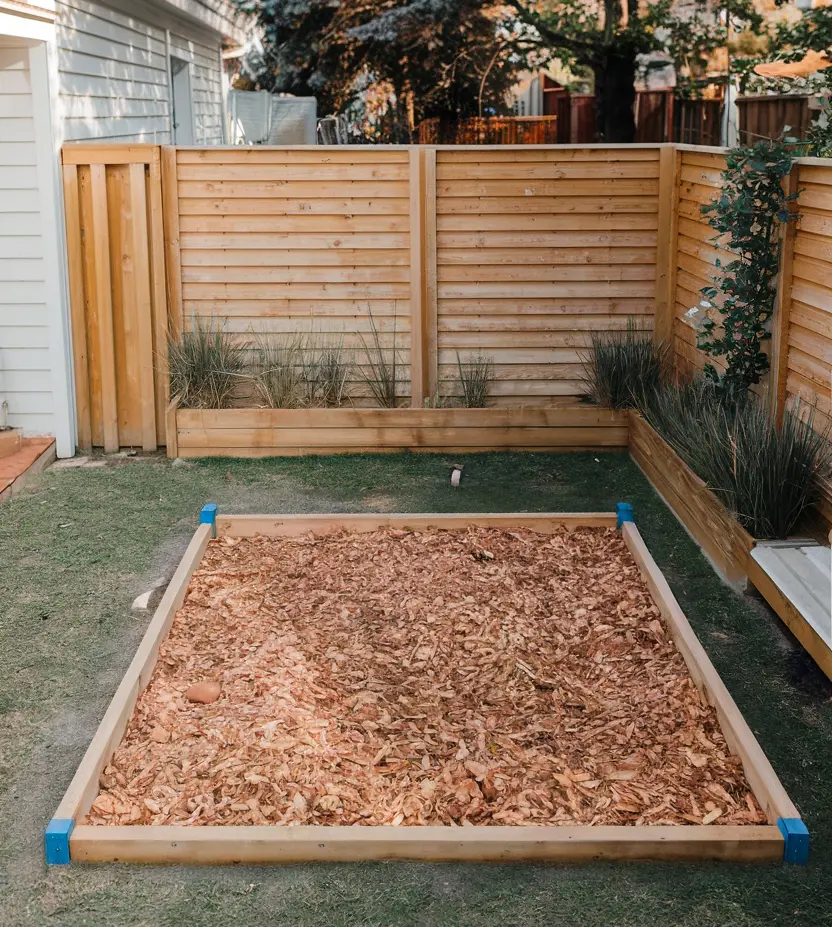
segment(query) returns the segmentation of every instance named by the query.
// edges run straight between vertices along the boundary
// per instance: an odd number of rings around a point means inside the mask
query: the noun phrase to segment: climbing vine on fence
[[[722,276],[713,285],[700,291],[710,301],[718,301],[719,318],[709,316],[701,325],[697,344],[707,355],[724,357],[726,369],[721,375],[711,363],[705,366],[706,375],[727,399],[740,398],[768,370],[768,358],[762,349],[764,341],[770,338],[770,321],[775,308],[776,286],[780,255],[779,240],[780,223],[796,220],[797,216],[788,206],[798,194],[786,195],[782,182],[790,173],[793,161],[790,144],[783,140],[764,140],[747,147],[731,149],[727,157],[727,169],[722,173],[723,186],[717,199],[701,208],[710,226],[721,235],[729,235],[728,246],[736,257],[729,263],[716,262]]]

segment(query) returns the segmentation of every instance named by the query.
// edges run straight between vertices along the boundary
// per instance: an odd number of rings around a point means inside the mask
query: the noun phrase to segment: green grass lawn
[[[202,462],[177,467],[162,459],[122,461],[104,467],[47,471],[19,496],[0,505],[0,924],[192,926],[201,925],[492,925],[576,925],[580,927],[735,927],[832,924],[832,689],[774,618],[754,600],[734,594],[723,585],[626,455],[494,454],[467,458],[421,455]],[[117,865],[47,869],[43,863],[42,834],[132,656],[148,619],[131,615],[131,600],[176,564],[204,501],[216,501],[225,512],[610,510],[619,499],[633,502],[640,530],[701,639],[811,830],[812,847],[809,867],[630,863],[577,866],[390,864],[302,865],[279,868],[164,868]],[[449,486],[449,465],[459,460],[465,464],[464,486],[456,492]]]

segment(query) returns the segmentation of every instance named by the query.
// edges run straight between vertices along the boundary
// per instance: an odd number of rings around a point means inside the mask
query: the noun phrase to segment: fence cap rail
[[[160,146],[152,144],[99,144],[65,143],[61,150],[61,160],[64,165],[117,164],[153,163]]]

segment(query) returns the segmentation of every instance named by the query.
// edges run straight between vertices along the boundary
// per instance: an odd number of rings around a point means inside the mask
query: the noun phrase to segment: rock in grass
[[[185,699],[189,701],[204,704],[209,704],[217,700],[220,696],[221,692],[221,688],[220,684],[214,681],[204,681],[190,686],[184,693]]]

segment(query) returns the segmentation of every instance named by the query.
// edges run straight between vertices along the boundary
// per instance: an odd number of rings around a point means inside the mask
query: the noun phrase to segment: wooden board
[[[715,567],[729,583],[743,585],[747,578],[748,555],[755,541],[730,514],[716,497],[662,438],[637,413],[630,413],[630,452],[632,457],[680,521],[699,545]]]
[[[748,565],[749,580],[762,595],[827,677],[832,678],[832,627],[823,635],[823,624],[832,625],[832,605],[825,588],[821,596],[825,598],[823,603],[816,602],[815,598],[800,594],[799,586],[794,580],[789,584],[787,571],[774,569],[765,546],[759,546],[752,552]],[[821,573],[819,568],[820,583],[828,586],[829,578],[828,573]],[[828,560],[830,549],[821,547],[818,551],[824,551]],[[813,613],[815,620],[809,620],[809,612]]]
[[[447,530],[460,529],[473,524],[490,527],[527,527],[543,533],[550,533],[563,526],[573,528],[582,526],[599,527],[614,527],[617,516],[613,513],[569,513],[565,514],[531,513],[476,514],[472,513],[446,514],[389,514],[370,513],[349,515],[241,515],[217,516],[217,536],[249,537],[257,535],[293,537],[309,533],[323,534],[342,529],[357,532],[373,531],[380,527],[391,527],[415,530]]]
[[[750,862],[779,861],[783,856],[783,837],[775,826],[605,827],[472,827],[468,828],[414,827],[409,828],[300,826],[282,829],[268,826],[235,827],[101,826],[76,826],[69,842],[73,862],[129,862],[195,864],[265,864],[311,862],[352,862],[374,860],[422,860],[438,862],[506,862],[510,861],[589,862],[593,860],[692,860],[715,859]]]
[[[741,826],[468,827],[290,827],[100,827],[78,824],[69,836],[72,862],[269,863],[403,859],[443,861],[588,861],[594,859],[624,859],[776,861],[783,859],[784,841],[777,825]],[[624,524],[624,539],[636,560],[695,680],[718,713],[726,738],[741,757],[750,784],[769,817],[798,817],[796,812],[703,651],[633,524]],[[211,526],[199,527],[111,704],[55,816],[80,821],[98,791],[100,771],[123,735],[137,698],[151,676],[159,647],[186,592],[188,581],[201,560],[210,538]],[[615,525],[614,513],[535,514],[410,515],[406,514],[218,516],[217,535],[292,534],[338,530],[373,530],[381,525],[441,529],[477,525],[526,526],[548,532],[561,525]]]
[[[589,407],[561,408],[543,409],[287,409],[176,410],[176,453],[182,457],[217,456],[279,456],[306,453],[359,452],[382,450],[450,450],[485,451],[497,448],[534,448],[538,450],[625,447],[629,440],[627,415]]]

